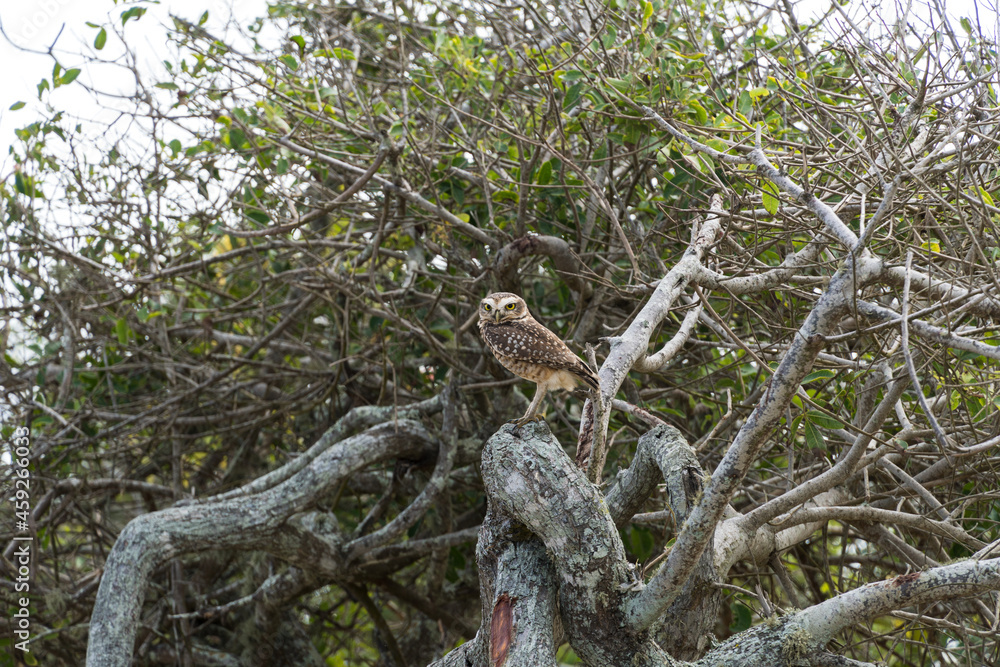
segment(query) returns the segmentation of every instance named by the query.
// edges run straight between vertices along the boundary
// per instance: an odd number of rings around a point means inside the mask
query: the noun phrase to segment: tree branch
[[[687,283],[695,278],[707,251],[717,240],[721,232],[722,196],[712,195],[708,214],[702,225],[692,230],[692,241],[682,257],[659,283],[644,307],[638,313],[622,336],[611,340],[611,350],[599,372],[601,385],[602,405],[610,406],[623,382],[636,362],[647,354],[650,337],[665,317]],[[576,458],[577,465],[588,472],[588,478],[595,482],[600,480],[607,452],[603,444],[610,417],[610,410],[604,409],[599,416],[601,422],[595,426],[581,422],[580,432],[582,436],[592,427],[595,436],[592,441],[580,440]]]
[[[211,546],[216,549],[255,549],[272,550],[286,557],[300,547],[293,535],[296,529],[284,524],[294,513],[304,511],[348,476],[378,461],[399,456],[420,456],[434,441],[419,423],[401,420],[379,426],[345,440],[323,452],[308,466],[277,486],[246,497],[170,509],[139,516],[124,528],[108,557],[91,620],[87,659],[87,667],[125,667],[129,665],[148,579],[154,570],[174,557]],[[338,571],[337,557],[319,542],[319,549],[302,556],[303,566]]]
[[[630,602],[629,621],[632,627],[640,629],[649,627],[670,604],[696,565],[704,549],[714,536],[716,525],[728,506],[729,500],[754,462],[762,445],[784,414],[785,409],[797,392],[802,380],[809,372],[824,343],[824,336],[834,329],[854,295],[855,273],[851,263],[832,276],[830,283],[796,334],[783,359],[769,381],[768,389],[758,405],[748,417],[713,474],[700,501],[685,524],[665,564],[642,592]],[[858,271],[865,271],[869,265],[858,262]],[[860,282],[867,275],[857,276]]]

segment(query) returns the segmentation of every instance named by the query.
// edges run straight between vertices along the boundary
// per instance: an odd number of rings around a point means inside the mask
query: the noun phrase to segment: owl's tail
[[[599,393],[600,387],[600,383],[598,375],[587,365],[581,361],[578,367],[571,370],[578,377],[594,391]]]

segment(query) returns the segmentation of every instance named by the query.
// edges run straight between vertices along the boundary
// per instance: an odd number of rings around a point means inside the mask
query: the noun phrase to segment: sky
[[[151,82],[168,79],[161,60],[170,55],[164,36],[164,26],[171,24],[171,14],[196,23],[204,11],[210,11],[205,28],[222,39],[227,39],[227,25],[231,17],[244,26],[267,11],[267,0],[165,0],[160,4],[113,2],[109,0],[5,0],[0,7],[0,20],[7,38],[0,37],[0,113],[0,180],[10,176],[13,165],[6,149],[15,139],[15,130],[32,122],[44,111],[44,104],[47,100],[54,108],[68,110],[84,121],[108,122],[107,99],[99,99],[80,85],[67,85],[50,92],[39,102],[37,87],[40,80],[51,76],[55,60],[47,52],[51,48],[65,71],[85,63],[82,54],[95,53],[93,43],[100,29],[86,25],[107,26],[107,41],[101,53],[103,57],[121,55],[123,45],[112,29],[122,30],[121,13],[131,6],[143,6],[149,11],[139,20],[130,20],[124,28],[126,38],[139,57],[139,62]],[[84,67],[78,81],[97,84],[103,90],[131,90],[128,72],[120,67],[106,66],[98,70]],[[24,102],[26,106],[14,112],[9,108],[17,102]]]

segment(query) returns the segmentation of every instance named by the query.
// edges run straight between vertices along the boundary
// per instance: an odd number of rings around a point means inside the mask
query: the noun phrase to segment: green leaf
[[[21,101],[19,101],[12,104],[9,108],[9,110],[15,111],[20,109],[24,107],[25,103]]]
[[[738,111],[745,116],[749,116],[752,110],[752,100],[749,93],[747,91],[743,91],[740,95],[738,103]]]
[[[629,92],[630,85],[628,81],[621,79],[608,77],[606,80],[612,87],[620,92],[625,93]]]
[[[314,51],[313,55],[316,57],[337,58],[344,60],[356,60],[354,53],[350,50],[339,47],[336,47],[331,49],[322,49]],[[323,91],[331,91],[334,89],[325,88],[320,91],[323,97],[327,96]]]
[[[699,125],[705,126],[708,121],[708,115],[706,110],[699,102],[691,100],[687,103],[689,107],[695,111],[696,119]]]
[[[652,3],[647,1],[641,2],[642,8],[642,16],[640,32],[645,32],[648,26],[649,19],[652,17],[654,10]]]
[[[240,129],[232,128],[229,133],[229,143],[232,148],[237,149],[242,148],[247,143],[246,136]]]
[[[551,182],[552,166],[551,161],[545,161],[539,170],[538,175],[536,180],[539,185],[546,185]]]
[[[705,141],[706,145],[710,146],[720,152],[725,153],[729,152],[729,147],[723,142],[717,138],[712,138]]]
[[[116,320],[115,331],[116,335],[120,344],[123,345],[127,344],[129,336],[131,332],[126,319],[124,317]]]
[[[293,42],[298,46],[301,51],[305,49],[305,39],[300,35],[294,35],[289,39]]]
[[[563,109],[568,111],[574,106],[575,106],[579,99],[583,88],[583,82],[577,82],[569,88],[563,101]]]
[[[135,19],[136,21],[146,13],[146,8],[140,7],[133,7],[121,13],[121,19],[123,27],[129,20]]]
[[[831,429],[838,429],[843,427],[843,424],[837,419],[815,410],[807,412],[808,420],[816,424],[821,427]]]
[[[724,53],[727,49],[727,46],[725,42],[721,28],[714,24],[712,25],[712,32],[713,42],[717,50]]]
[[[821,432],[811,421],[804,421],[805,431],[805,440],[808,447],[813,449],[820,448],[825,448],[825,441]]]
[[[32,197],[34,196],[34,189],[30,177],[25,176],[20,172],[16,172],[14,181],[15,189],[20,193]]]
[[[94,40],[94,46],[97,50],[101,50],[105,46],[107,38],[107,33],[105,28],[101,28]]]
[[[73,82],[79,75],[81,71],[79,68],[73,68],[66,71],[65,73],[60,79],[57,85],[66,85]]]
[[[652,554],[655,543],[652,535],[648,529],[638,526],[633,525],[630,530],[630,550],[635,558],[641,561],[647,560]]]
[[[294,71],[298,69],[299,65],[297,59],[293,56],[287,54],[279,57],[279,60],[284,64],[290,69]]]
[[[262,211],[249,211],[244,215],[249,219],[265,227],[270,221],[270,217]]]
[[[772,182],[768,181],[763,185],[762,192],[763,206],[772,216],[776,214],[778,210],[779,204],[778,194],[779,194],[777,186]]]
[[[829,379],[835,377],[836,373],[832,370],[828,369],[822,369],[809,374],[802,380],[802,384],[806,384],[813,381]]]
[[[617,40],[617,32],[614,27],[609,25],[602,38],[602,43],[605,48],[612,48]]]
[[[637,144],[641,141],[642,137],[646,135],[647,131],[645,127],[637,123],[630,122],[625,124],[624,140],[629,144]]]

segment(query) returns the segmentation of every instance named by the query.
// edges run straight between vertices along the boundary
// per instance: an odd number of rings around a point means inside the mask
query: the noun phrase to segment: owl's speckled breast
[[[538,364],[521,360],[507,356],[491,347],[492,350],[497,359],[504,367],[512,372],[516,375],[533,382],[541,382],[547,379],[552,372],[552,369]]]

